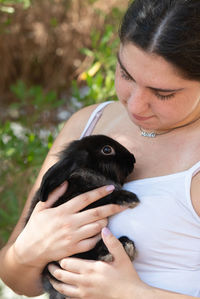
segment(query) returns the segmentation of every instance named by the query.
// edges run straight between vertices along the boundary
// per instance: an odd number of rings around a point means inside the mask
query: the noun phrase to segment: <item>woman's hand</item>
[[[47,202],[39,202],[36,206],[26,226],[17,239],[14,245],[15,254],[19,262],[32,267],[38,267],[42,269],[48,262],[55,260],[59,260],[65,257],[70,256],[76,253],[87,251],[95,246],[96,243],[100,238],[99,234],[102,228],[107,225],[107,217],[119,212],[125,208],[115,205],[108,205],[80,212],[80,211],[91,203],[105,196],[113,191],[112,186],[105,186],[78,196],[63,204],[57,207],[51,208],[52,204],[67,190],[67,183],[64,183],[53,192],[50,195]]]
[[[114,259],[113,263],[108,263],[100,261],[91,261],[74,258],[67,258],[60,261],[61,269],[53,265],[49,265],[49,270],[53,276],[63,283],[59,283],[53,280],[51,282],[54,288],[61,293],[71,298],[94,299],[109,299],[116,298],[123,299],[127,298],[134,299],[148,298],[145,293],[151,288],[143,283],[138,276],[131,262],[119,240],[114,237],[107,228],[104,228],[102,232],[102,237],[109,251],[113,255]]]

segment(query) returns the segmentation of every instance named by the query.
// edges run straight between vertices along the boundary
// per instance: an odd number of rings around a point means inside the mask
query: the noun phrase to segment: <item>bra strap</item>
[[[103,103],[102,103],[99,105],[97,107],[92,113],[82,133],[80,137],[80,139],[87,136],[91,135],[97,123],[101,117],[103,113],[105,107],[109,104],[113,102],[114,101],[108,101]]]

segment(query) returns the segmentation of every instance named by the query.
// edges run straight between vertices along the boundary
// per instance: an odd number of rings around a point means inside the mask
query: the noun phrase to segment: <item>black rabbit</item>
[[[139,203],[137,196],[133,193],[121,189],[126,178],[132,171],[134,167],[135,159],[133,155],[122,145],[108,136],[102,135],[92,135],[72,142],[61,152],[59,161],[48,170],[44,176],[41,185],[34,198],[32,204],[27,221],[30,217],[32,211],[38,201],[46,201],[49,194],[57,187],[66,180],[68,181],[68,188],[64,195],[60,197],[54,205],[55,206],[61,205],[76,196],[93,189],[106,185],[111,184],[115,186],[115,190],[110,194],[91,204],[86,209],[93,208],[111,203],[115,204],[124,205],[133,208]],[[87,259],[110,261],[112,257],[101,239],[92,250],[74,256]],[[50,299],[65,299],[66,297],[57,292],[52,286],[49,281],[50,274],[46,265],[42,275],[44,288],[50,295]],[[131,260],[134,259],[135,250],[134,243],[126,237],[124,236],[119,238]],[[57,262],[52,262],[57,264],[59,266]]]

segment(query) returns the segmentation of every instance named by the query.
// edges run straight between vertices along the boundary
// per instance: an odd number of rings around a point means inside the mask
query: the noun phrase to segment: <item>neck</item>
[[[198,117],[195,118],[189,122],[180,124],[180,125],[166,129],[160,130],[143,129],[143,128],[139,126],[139,128],[141,132],[141,136],[146,137],[154,138],[159,135],[163,135],[171,132],[172,131],[183,128],[188,127],[188,128],[192,126],[192,124],[197,124],[200,119],[200,118],[199,114]]]

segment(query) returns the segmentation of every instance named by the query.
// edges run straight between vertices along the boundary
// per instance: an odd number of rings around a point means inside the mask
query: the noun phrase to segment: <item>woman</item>
[[[1,264],[0,275],[5,282],[17,292],[33,296],[41,293],[40,274],[45,264],[52,260],[60,260],[61,270],[53,266],[49,267],[50,273],[64,283],[52,282],[53,286],[63,294],[72,298],[101,299],[122,298],[139,299],[147,298],[166,299],[186,299],[200,297],[200,186],[199,182],[200,178],[200,140],[199,136],[200,122],[200,0],[135,0],[130,6],[123,20],[120,32],[121,43],[118,54],[118,61],[116,71],[116,90],[119,102],[87,107],[73,115],[59,135],[45,161],[34,187],[30,194],[24,211],[7,245],[1,252]],[[60,207],[50,208],[67,187],[67,181],[50,195],[47,203],[38,203],[28,224],[23,231],[23,220],[27,212],[32,197],[39,185],[43,174],[56,160],[54,155],[69,141],[91,133],[108,135],[116,139],[133,152],[136,158],[136,168],[123,188],[132,190],[139,196],[141,203],[135,209],[122,211],[120,207],[112,205],[85,212],[79,212],[83,207],[112,191],[112,186],[106,186],[77,197]],[[77,260],[73,258],[64,258],[73,254],[93,247],[102,231],[103,240],[114,257],[114,262],[110,263]],[[137,255],[132,265],[116,237],[123,234],[134,240],[137,250]],[[106,227],[107,217],[116,214],[109,221],[109,231]]]

